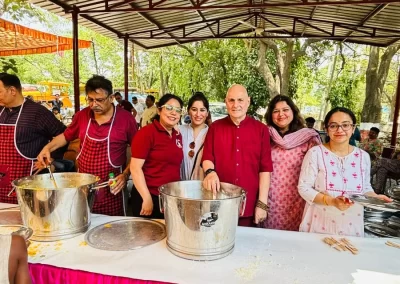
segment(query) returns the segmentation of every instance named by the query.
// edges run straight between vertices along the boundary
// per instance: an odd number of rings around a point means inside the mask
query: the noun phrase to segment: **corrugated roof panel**
[[[139,31],[154,30],[158,24],[164,27],[168,27],[202,21],[202,16],[206,19],[212,19],[237,15],[247,13],[264,11],[263,16],[277,25],[282,26],[292,25],[294,17],[311,18],[321,21],[308,21],[313,25],[330,32],[333,25],[322,21],[328,21],[354,25],[361,25],[365,19],[380,4],[369,4],[366,5],[320,6],[316,8],[312,6],[280,7],[268,7],[264,9],[222,9],[195,11],[153,11],[140,14],[132,12],[94,13],[79,17],[79,23],[101,33],[117,38],[111,31],[93,23],[89,20],[93,18],[121,34]],[[400,4],[388,4],[382,11],[367,21],[364,25],[374,27],[400,30]],[[90,9],[103,10],[104,3],[94,4],[100,0],[58,0],[67,5],[76,5],[80,7],[87,5],[84,10]],[[31,0],[31,2],[49,11],[70,19],[72,14],[65,14],[63,9],[50,1],[40,0]],[[208,0],[205,5],[247,5],[248,0]],[[296,33],[301,34],[305,29],[305,34],[320,36],[328,36],[328,34],[309,27],[305,27],[297,21],[296,26]],[[209,27],[196,31],[201,25],[188,26],[185,32],[197,31],[190,36],[208,37],[213,38]],[[149,47],[177,43],[173,40],[144,39],[136,41]],[[382,45],[392,42],[392,38],[387,39],[377,38],[354,38],[347,41],[363,42]],[[226,31],[236,24],[238,20],[245,20],[247,16],[242,16],[220,21],[220,32]],[[172,7],[178,5],[182,7],[190,7],[192,4],[190,0],[167,0],[156,7]],[[361,32],[350,33],[348,29],[336,27],[335,35],[357,35]],[[148,8],[148,0],[133,1],[135,7]],[[238,25],[227,33],[233,33],[251,29],[242,25]],[[267,3],[292,3],[294,0],[271,0]],[[131,7],[129,3],[118,8],[125,9]],[[172,35],[182,35],[182,31],[174,31]],[[380,31],[376,35],[389,35],[391,34]],[[264,25],[259,16],[257,25]],[[266,28],[274,26],[265,21]],[[110,5],[123,2],[119,1],[111,1]],[[254,17],[249,22],[255,25]],[[215,33],[217,29],[215,24],[212,29]],[[307,2],[314,2],[318,0],[310,0]],[[168,36],[167,32],[162,36]]]

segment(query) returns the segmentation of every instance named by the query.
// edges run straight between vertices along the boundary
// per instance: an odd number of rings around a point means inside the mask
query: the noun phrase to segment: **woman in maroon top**
[[[183,159],[182,142],[182,137],[174,128],[180,120],[183,104],[182,100],[177,96],[170,94],[166,94],[160,100],[158,106],[157,115],[152,123],[144,127],[137,133],[132,142],[132,156],[130,168],[134,185],[132,192],[132,206],[133,216],[139,216],[153,218],[164,218],[159,209],[159,195],[158,188],[164,184],[180,180],[180,167]]]

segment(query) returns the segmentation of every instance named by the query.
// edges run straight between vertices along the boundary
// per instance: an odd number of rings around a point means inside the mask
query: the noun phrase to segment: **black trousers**
[[[153,202],[153,211],[151,215],[140,215],[141,207],[142,209],[142,204],[143,200],[136,188],[133,186],[131,194],[131,198],[132,212],[134,217],[140,217],[156,219],[164,219],[164,214],[160,212],[159,201],[159,197],[156,195],[151,194],[151,195]]]

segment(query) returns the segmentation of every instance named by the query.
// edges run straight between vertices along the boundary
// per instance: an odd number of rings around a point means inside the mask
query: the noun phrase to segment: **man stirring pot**
[[[38,156],[38,160],[45,166],[45,159],[50,159],[50,153],[56,149],[75,139],[79,138],[81,142],[80,151],[77,157],[80,173],[88,173],[100,177],[100,182],[106,182],[109,178],[109,172],[115,175],[115,185],[110,189],[102,189],[99,191],[94,204],[92,212],[107,215],[126,215],[124,198],[121,192],[126,186],[127,181],[130,175],[129,162],[127,168],[126,153],[127,147],[131,142],[137,130],[136,123],[131,113],[120,108],[116,108],[113,104],[112,86],[112,82],[101,76],[93,76],[86,84],[85,89],[89,106],[76,114],[73,121],[63,134],[58,135],[50,143],[46,145]]]

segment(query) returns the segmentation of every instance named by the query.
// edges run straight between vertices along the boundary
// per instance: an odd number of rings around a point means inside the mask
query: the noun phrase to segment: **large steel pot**
[[[236,229],[239,215],[243,214],[245,208],[246,196],[245,191],[241,188],[237,186],[225,183],[221,183],[221,191],[214,198],[212,193],[202,188],[201,181],[183,181],[170,183],[163,185],[159,188],[160,196],[160,209],[165,215],[165,220],[167,231],[167,247],[174,254],[180,257],[192,260],[215,260],[229,255],[234,249]]]
[[[32,228],[34,232],[31,239],[37,241],[53,241],[70,238],[80,234],[86,231],[90,224],[90,210],[94,202],[97,182],[96,176],[88,174],[76,173],[55,173],[54,176],[58,188],[56,190],[49,174],[24,177],[16,180],[11,183],[16,191],[22,219],[25,226]]]

